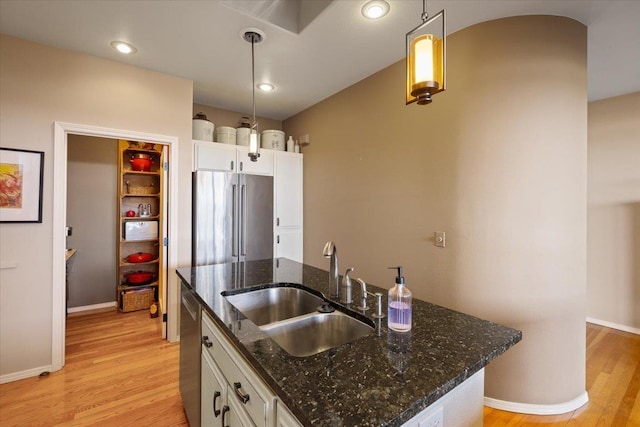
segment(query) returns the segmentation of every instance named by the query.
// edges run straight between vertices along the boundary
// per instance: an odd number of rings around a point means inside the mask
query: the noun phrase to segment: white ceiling
[[[194,102],[237,111],[251,111],[251,46],[241,39],[242,28],[257,27],[266,33],[266,39],[256,46],[256,81],[270,81],[277,90],[268,94],[256,92],[257,115],[277,119],[285,119],[403,58],[405,47],[405,33],[420,23],[422,0],[389,0],[392,9],[383,20],[373,21],[361,17],[360,9],[367,0],[334,0],[323,10],[320,0],[302,0],[319,14],[298,33],[238,11],[263,2],[254,12],[266,17],[265,8],[297,0],[155,1],[0,0],[0,32],[49,45],[81,52],[194,80]],[[428,10],[431,15],[446,7],[448,34],[473,24],[501,17],[530,14],[544,14],[568,16],[588,25],[588,45],[589,101],[640,91],[640,0],[621,1],[557,0],[428,0]],[[139,51],[134,55],[124,57],[110,47],[112,40],[123,40],[135,45]],[[224,3],[239,3],[232,8]]]

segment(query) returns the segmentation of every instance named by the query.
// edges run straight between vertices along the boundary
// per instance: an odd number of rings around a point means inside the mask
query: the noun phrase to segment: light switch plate
[[[443,247],[443,249],[446,245],[446,236],[444,231],[437,231],[435,232],[434,233],[434,245],[438,247]]]

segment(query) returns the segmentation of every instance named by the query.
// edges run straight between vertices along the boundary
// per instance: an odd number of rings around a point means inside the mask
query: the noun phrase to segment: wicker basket
[[[121,310],[124,312],[128,312],[140,310],[147,310],[154,301],[154,289],[150,288],[144,288],[135,290],[122,291],[121,298],[122,302],[122,306]]]
[[[129,185],[128,188],[128,194],[139,195],[143,195],[158,194],[158,190],[153,186],[147,186],[149,187],[141,186],[137,186]]]

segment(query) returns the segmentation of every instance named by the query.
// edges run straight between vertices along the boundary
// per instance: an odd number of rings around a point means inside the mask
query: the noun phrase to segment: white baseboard
[[[92,310],[96,310],[98,309],[115,307],[116,306],[116,302],[115,301],[111,302],[89,305],[85,306],[73,307],[69,307],[67,310],[68,313],[73,313]]]
[[[570,401],[562,403],[548,405],[530,404],[506,401],[485,397],[484,400],[484,405],[493,408],[511,412],[536,415],[555,415],[567,413],[577,409],[589,402],[588,393],[585,391],[578,397]]]
[[[46,371],[52,371],[52,366],[48,365],[27,370],[4,375],[0,376],[0,384],[2,384],[27,378],[37,376]]]
[[[640,329],[625,325],[623,325],[607,321],[597,319],[588,317],[586,319],[587,322],[623,331],[635,334],[640,335]]]

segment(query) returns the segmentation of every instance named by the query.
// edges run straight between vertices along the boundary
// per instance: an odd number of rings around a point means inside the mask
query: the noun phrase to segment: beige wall
[[[174,136],[179,138],[179,164],[171,163],[179,170],[179,188],[190,188],[192,85],[191,81],[77,53],[49,47],[2,35],[0,41],[0,136],[2,146],[45,151],[43,224],[0,224],[0,259],[17,263],[17,268],[0,270],[0,376],[51,365],[52,279],[52,206],[65,200],[52,200],[53,181],[60,178],[53,176],[53,122],[58,121]],[[181,191],[178,196],[178,236],[171,236],[171,244],[177,244],[179,265],[190,265],[190,238],[191,234],[190,191]],[[177,281],[174,274],[169,274],[170,292],[174,292],[174,306],[169,310],[177,310]],[[176,266],[168,266],[171,273]]]
[[[588,109],[588,241],[587,272],[588,316],[597,320],[616,324],[625,327],[640,329],[640,92],[590,103]]]
[[[68,139],[67,166],[67,225],[73,227],[73,234],[66,239],[67,247],[77,249],[76,254],[69,263],[68,276],[68,308],[112,302],[116,301],[117,267],[116,246],[118,242],[117,201],[117,186],[118,180],[117,167],[118,153],[117,140],[77,135],[70,135]]]
[[[404,106],[404,60],[397,63],[283,122],[285,132],[296,135],[310,133],[311,145],[303,149],[305,160],[304,250],[306,263],[326,268],[327,262],[320,253],[326,240],[336,241],[342,269],[355,266],[355,275],[382,287],[392,287],[393,273],[384,267],[403,264],[408,286],[418,297],[523,330],[523,341],[487,367],[486,396],[513,402],[546,405],[563,403],[581,396],[585,390],[586,190],[587,98],[586,50],[587,30],[582,24],[564,17],[532,16],[488,21],[460,31],[448,38],[448,89],[427,106]],[[447,232],[447,248],[434,247],[433,231]]]

